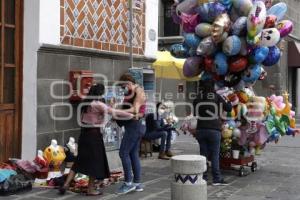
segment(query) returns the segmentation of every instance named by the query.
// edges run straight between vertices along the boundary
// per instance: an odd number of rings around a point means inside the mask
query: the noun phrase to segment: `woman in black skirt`
[[[59,189],[60,194],[64,194],[69,187],[70,183],[74,178],[77,173],[81,173],[89,176],[88,192],[86,193],[89,195],[100,195],[102,192],[95,190],[95,180],[104,180],[105,178],[109,178],[110,174],[102,133],[100,131],[100,126],[104,125],[106,121],[106,114],[112,114],[117,117],[127,118],[129,119],[133,117],[133,115],[129,113],[111,108],[106,105],[101,97],[104,93],[105,89],[104,85],[100,84],[96,84],[91,87],[82,107],[81,118],[82,125],[81,132],[78,143],[78,155],[64,185]]]

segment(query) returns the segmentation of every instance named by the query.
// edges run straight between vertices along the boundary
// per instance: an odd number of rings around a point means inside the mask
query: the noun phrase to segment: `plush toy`
[[[37,165],[40,169],[47,168],[49,164],[43,154],[43,151],[42,150],[38,150],[37,156],[36,157],[33,162]]]
[[[186,117],[181,125],[180,130],[184,132],[184,134],[188,133],[194,136],[196,132],[197,125],[197,121],[196,117],[192,116],[194,115],[190,115]]]
[[[49,164],[50,170],[56,171],[60,171],[60,167],[64,160],[66,156],[63,147],[58,145],[56,140],[51,140],[51,144],[44,150],[44,155],[43,155]]]
[[[70,137],[68,142],[65,146],[64,148],[66,156],[66,157],[65,161],[68,162],[74,162],[77,156],[78,152],[78,146],[75,142],[75,139],[72,137]]]
[[[230,126],[228,122],[224,122],[222,128],[222,146],[221,144],[222,148],[221,150],[222,152],[226,152],[230,151],[232,142],[233,131],[233,127]]]

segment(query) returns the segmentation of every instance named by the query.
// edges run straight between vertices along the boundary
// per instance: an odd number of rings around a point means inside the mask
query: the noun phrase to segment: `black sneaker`
[[[222,179],[223,180],[221,180],[217,182],[213,182],[212,185],[215,186],[226,186],[230,184],[228,183]]]

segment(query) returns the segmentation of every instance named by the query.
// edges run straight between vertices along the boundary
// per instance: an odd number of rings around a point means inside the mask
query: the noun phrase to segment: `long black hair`
[[[92,101],[100,101],[105,103],[105,98],[104,100],[103,96],[105,92],[105,86],[103,84],[99,83],[92,85],[86,97],[83,101],[84,105],[83,104],[81,112],[83,113],[87,112],[89,105]]]

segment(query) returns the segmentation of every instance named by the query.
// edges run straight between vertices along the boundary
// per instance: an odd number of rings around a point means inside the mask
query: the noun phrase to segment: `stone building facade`
[[[42,149],[50,144],[51,139],[56,139],[60,145],[64,145],[70,136],[77,138],[80,132],[77,122],[77,106],[69,102],[70,91],[69,72],[73,70],[90,70],[97,74],[105,75],[110,82],[118,80],[121,74],[126,73],[131,66],[129,59],[130,44],[129,39],[129,8],[128,1],[121,0],[13,0],[16,10],[15,15],[16,19],[20,17],[20,23],[15,26],[23,28],[22,34],[15,34],[15,38],[21,41],[15,44],[23,54],[19,55],[20,61],[20,70],[22,77],[17,79],[20,83],[21,92],[17,93],[16,99],[20,100],[18,116],[20,128],[17,132],[19,136],[12,135],[9,141],[20,141],[14,145],[19,147],[13,152],[8,152],[3,156],[3,160],[9,157],[20,157],[31,160],[36,154],[37,149]],[[158,40],[158,20],[152,16],[158,16],[158,1],[133,0],[133,67],[142,68],[149,68],[155,60]],[[111,159],[115,158],[119,154],[115,151],[110,153]],[[7,137],[4,132],[0,131],[0,136]],[[2,145],[0,141],[0,152],[2,152]]]

